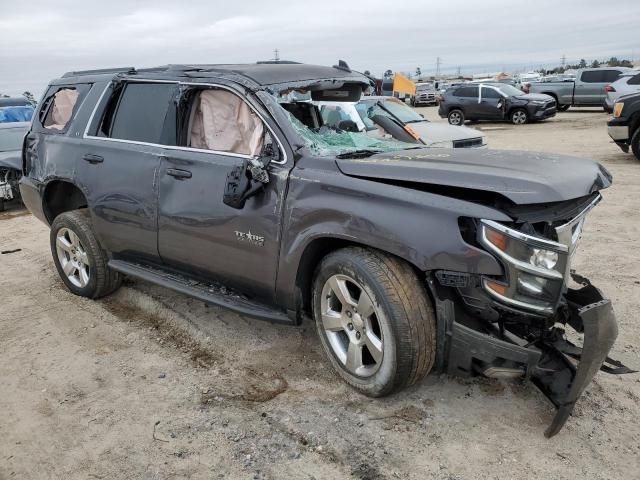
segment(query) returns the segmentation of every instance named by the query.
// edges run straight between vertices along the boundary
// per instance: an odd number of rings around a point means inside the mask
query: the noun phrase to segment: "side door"
[[[207,87],[188,87],[181,95],[178,114],[179,133],[177,147],[165,149],[159,172],[159,213],[158,238],[159,252],[163,262],[175,269],[209,279],[217,280],[246,294],[260,298],[268,302],[274,300],[285,192],[292,163],[285,155],[284,143],[278,141],[274,132],[278,129],[254,98],[249,105],[244,94],[224,84]],[[271,160],[268,169],[269,181],[258,194],[248,199],[243,209],[232,208],[222,202],[229,171],[250,159]],[[271,143],[278,156],[273,158],[259,157],[265,143]]]
[[[594,105],[601,105],[604,99],[605,74],[605,70],[597,69],[599,70],[590,70],[581,72],[580,80],[576,82],[574,93],[574,105],[585,105],[589,106]]]
[[[479,103],[479,89],[478,85],[469,85],[471,86],[460,87],[455,93],[457,99],[467,119],[485,118],[481,116],[477,116],[481,115]]]
[[[158,190],[157,179],[161,156],[166,117],[177,87],[177,83],[149,83],[136,81],[113,82],[107,87],[85,134],[83,160],[79,173],[88,187],[88,202],[93,214],[93,222],[96,233],[106,249],[123,258],[159,261],[157,245],[157,208]]]
[[[504,115],[504,110],[505,100],[501,94],[494,88],[490,86],[481,85],[480,94],[480,102],[479,109],[482,113],[482,118],[487,119],[496,120],[503,119]]]

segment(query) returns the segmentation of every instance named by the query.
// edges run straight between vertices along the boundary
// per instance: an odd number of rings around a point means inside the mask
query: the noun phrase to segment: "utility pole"
[[[277,62],[279,62],[280,58],[279,55],[279,51],[276,47],[276,49],[274,49],[274,60]]]
[[[566,56],[564,53],[563,56],[561,58],[561,66],[563,70],[565,69],[566,61]]]
[[[442,63],[442,59],[438,56],[436,60],[436,77],[437,79],[440,75],[440,68]]]
[[[459,65],[457,68],[457,76],[460,77],[461,75],[461,68]]]

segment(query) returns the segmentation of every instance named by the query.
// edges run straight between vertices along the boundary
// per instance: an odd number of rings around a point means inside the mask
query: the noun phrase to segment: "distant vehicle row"
[[[508,121],[516,125],[547,119],[556,115],[556,102],[551,96],[540,94],[526,94],[517,88],[503,83],[489,83],[485,84],[462,84],[448,89],[441,95],[438,114],[443,118],[447,118],[451,125],[463,125],[465,121],[491,120]]]

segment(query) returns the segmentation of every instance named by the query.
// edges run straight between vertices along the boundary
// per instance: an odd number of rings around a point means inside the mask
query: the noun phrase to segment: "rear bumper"
[[[520,338],[507,330],[502,332],[487,321],[484,332],[474,326],[462,324],[456,313],[459,309],[450,299],[442,298],[435,294],[438,317],[438,339],[440,347],[437,354],[438,366],[447,373],[465,376],[482,375],[493,378],[523,378],[531,380],[549,399],[557,409],[554,419],[545,432],[545,436],[550,437],[558,433],[569,417],[578,399],[605,361],[620,365],[606,357],[617,338],[617,327],[610,301],[604,298],[601,292],[585,279],[573,276],[583,286],[578,289],[569,289],[565,295],[567,312],[558,321],[584,335],[583,348],[577,347],[566,339],[564,327],[552,326],[537,340]],[[629,373],[625,366],[609,373]]]
[[[42,183],[23,175],[19,183],[20,193],[24,204],[27,208],[34,216],[48,225],[50,225],[43,211],[42,204],[42,191],[43,187]]]

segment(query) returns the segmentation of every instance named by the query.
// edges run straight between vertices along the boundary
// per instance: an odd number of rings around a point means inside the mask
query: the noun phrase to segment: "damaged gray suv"
[[[600,164],[576,158],[505,151],[426,148],[407,134],[403,141],[325,125],[313,101],[357,102],[370,80],[341,62],[335,68],[300,64],[210,65],[174,65],[138,70],[131,68],[67,73],[49,85],[23,144],[22,198],[32,213],[51,227],[51,249],[57,270],[69,291],[93,299],[115,291],[126,274],[253,317],[296,325],[311,315],[330,364],[347,383],[368,396],[384,396],[416,382],[432,371],[471,376],[531,379],[559,410],[546,434],[555,435],[565,423],[579,396],[600,368],[619,374],[628,370],[606,357],[618,333],[610,302],[589,281],[573,273],[570,264],[587,214],[602,199],[599,191],[611,185],[611,176]],[[569,327],[585,335],[583,347],[572,344],[564,332]]]

